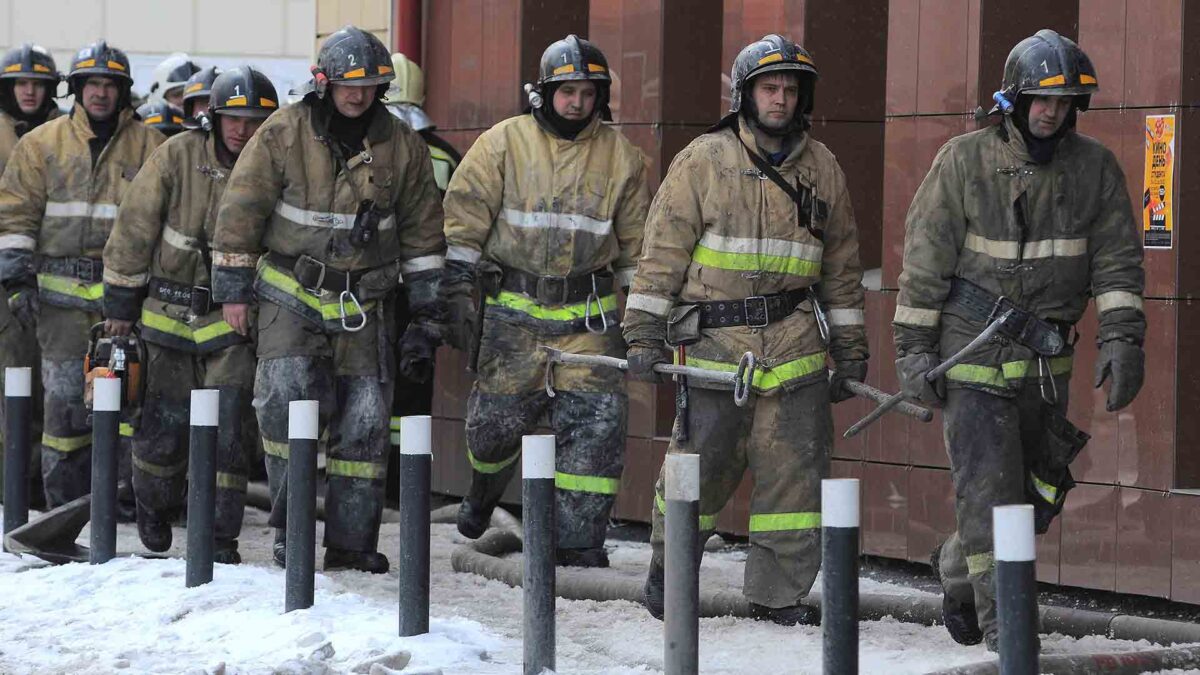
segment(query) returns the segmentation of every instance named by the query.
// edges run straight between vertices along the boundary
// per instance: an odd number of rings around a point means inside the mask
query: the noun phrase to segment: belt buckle
[[[327,271],[327,264],[308,256],[308,260],[319,268],[319,274],[314,284],[310,287],[305,285],[303,289],[315,296],[321,296],[324,292],[324,283]],[[292,273],[295,274],[294,268]]]
[[[1007,310],[1016,307],[1006,296],[1000,295],[995,301],[984,324],[989,324],[1001,317]]]
[[[539,303],[549,305],[566,305],[568,302],[568,293],[569,289],[566,277],[549,276],[539,276],[537,282],[535,292]]]
[[[191,313],[196,316],[201,316],[206,315],[212,310],[211,291],[208,287],[200,286],[193,286],[191,290],[191,295],[189,304]]]
[[[98,281],[95,277],[95,261],[90,258],[82,257],[75,260],[75,274],[78,279],[91,283]]]
[[[770,322],[767,298],[761,295],[748,297],[743,300],[743,313],[747,327],[756,329],[766,327]],[[761,308],[761,311],[752,313],[751,308],[752,304]],[[761,315],[761,321],[757,320]]]

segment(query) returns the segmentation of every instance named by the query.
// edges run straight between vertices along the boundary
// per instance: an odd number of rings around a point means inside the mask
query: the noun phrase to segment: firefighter
[[[676,155],[650,210],[646,244],[627,304],[625,326],[630,374],[655,381],[654,365],[672,360],[667,343],[681,345],[680,360],[701,368],[732,372],[746,350],[759,358],[752,382],[753,394],[745,408],[737,408],[729,391],[690,384],[688,416],[678,415],[669,451],[701,455],[701,541],[713,531],[716,515],[733,494],[747,468],[753,469],[754,483],[749,524],[750,544],[743,590],[756,618],[786,625],[817,622],[819,613],[800,604],[810,589],[820,565],[820,481],[828,475],[832,438],[831,403],[851,397],[843,382],[865,379],[868,354],[856,226],[843,172],[831,152],[808,133],[818,72],[810,55],[800,46],[779,35],[768,35],[742,49],[732,65],[730,114]],[[647,609],[660,619],[663,611],[663,482],[660,473],[653,512],[653,554],[645,588]]]
[[[1097,141],[1075,131],[1077,111],[1086,111],[1099,82],[1090,59],[1074,42],[1046,29],[1018,43],[1008,56],[994,113],[1002,122],[952,139],[942,147],[908,210],[903,267],[894,322],[898,375],[905,395],[932,406],[944,406],[944,432],[955,485],[957,531],[934,552],[932,563],[943,585],[945,624],[956,642],[996,647],[997,627],[993,573],[992,510],[996,505],[1033,502],[1037,530],[1044,533],[1073,483],[1067,466],[1088,438],[1065,419],[1075,328],[1092,296],[1099,316],[1095,387],[1111,378],[1106,410],[1119,411],[1132,401],[1142,385],[1144,332],[1142,252],[1123,173],[1113,153]],[[934,384],[924,380],[925,373],[965,347],[988,323],[1011,312],[998,337],[975,350]]]
[[[223,320],[221,307],[210,298],[209,244],[216,221],[216,212],[229,174],[243,149],[267,117],[279,109],[279,99],[268,77],[249,65],[225,71],[214,82],[202,125],[162,144],[139,173],[121,209],[104,253],[106,332],[125,335],[139,319],[140,335],[148,344],[146,399],[133,443],[133,484],[138,510],[138,531],[143,544],[153,552],[167,551],[172,541],[171,523],[184,506],[188,452],[190,391],[199,388],[219,390],[219,410],[214,559],[223,563],[240,563],[237,545],[244,510],[248,456],[255,443],[251,403],[255,362],[253,343]]]
[[[191,76],[200,71],[199,66],[193,62],[187,54],[178,51],[162,61],[154,70],[154,81],[151,85],[147,102],[153,103],[160,102],[165,102],[177,108],[181,108],[185,87]]]
[[[148,126],[155,129],[168,138],[184,131],[185,116],[182,110],[163,101],[145,103],[137,108],[136,112],[141,121]]]
[[[377,37],[350,25],[332,34],[322,45],[305,98],[268,119],[244,150],[232,172],[218,213],[213,249],[213,296],[222,306],[224,319],[242,335],[250,330],[249,301],[258,298],[257,368],[254,397],[266,458],[273,505],[270,522],[276,529],[275,562],[285,565],[286,481],[289,401],[319,400],[321,427],[328,431],[325,506],[325,570],[350,568],[383,574],[389,560],[376,550],[383,504],[396,341],[393,306],[401,281],[414,318],[399,342],[399,372],[414,377],[431,369],[429,359],[441,330],[436,288],[444,260],[441,207],[427,149],[418,135],[386,111],[381,99],[393,75],[388,51]]]
[[[544,389],[546,358],[540,344],[584,354],[620,355],[622,349],[615,291],[628,285],[640,254],[648,199],[644,156],[618,132],[602,123],[608,115],[610,75],[605,56],[590,42],[571,35],[550,45],[542,55],[536,90],[531,88],[531,112],[501,122],[476,140],[451,180],[445,201],[448,251],[444,287],[451,327],[449,338],[458,349],[469,350],[478,338],[474,384],[466,413],[467,451],[473,470],[471,487],[458,512],[457,527],[463,535],[473,539],[485,532],[494,508],[518,466],[521,439],[547,415],[557,437],[557,560],[559,565],[608,566],[604,544],[607,523],[622,472],[628,406],[621,371],[606,368],[558,365],[552,372],[557,395],[550,399]],[[471,293],[478,277],[484,292],[481,331]]]
[[[209,66],[199,70],[188,79],[183,90],[181,101],[181,109],[185,118],[184,126],[191,127],[199,126],[199,116],[207,111],[209,106],[212,87],[216,79],[223,72],[215,66]]]
[[[28,133],[16,147],[0,182],[0,277],[14,318],[26,327],[36,325],[45,397],[41,446],[44,487],[49,508],[57,506],[90,492],[91,429],[84,401],[84,360],[90,327],[101,320],[103,262],[100,257],[123,198],[142,164],[163,140],[162,134],[138,122],[130,103],[129,61],[123,52],[101,41],[82,48],[74,57],[67,79],[75,99],[73,111]]]
[[[38,45],[27,43],[6,52],[0,60],[0,176],[20,137],[60,114],[55,99],[61,76],[50,53]],[[40,370],[36,335],[32,327],[24,327],[12,317],[6,302],[0,302],[0,388],[7,367],[31,367],[33,371],[33,414],[31,438],[38,439],[41,432],[41,401]],[[31,480],[36,488],[31,493],[34,507],[44,507],[41,485],[40,454],[36,445],[31,453]],[[0,424],[3,424],[3,404],[0,402]]]

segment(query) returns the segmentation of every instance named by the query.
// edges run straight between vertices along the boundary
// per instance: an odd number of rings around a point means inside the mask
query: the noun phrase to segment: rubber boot
[[[469,539],[477,539],[485,533],[489,526],[491,517],[494,508],[486,508],[472,502],[469,497],[463,500],[457,513],[456,520],[457,528],[460,534]]]
[[[662,563],[652,559],[643,589],[645,607],[652,616],[661,621],[665,612],[665,573]]]
[[[556,549],[556,565],[564,567],[608,568],[610,563],[605,548],[602,546],[590,548],[562,548]]]
[[[286,568],[286,530],[283,528],[275,528],[272,559],[279,568]]]
[[[985,638],[980,628],[975,604],[961,601],[953,597],[944,590],[942,613],[944,623],[948,632],[956,643],[969,646],[978,644]],[[941,586],[942,582],[940,566],[940,560],[944,542],[936,547],[931,555],[930,563],[935,576]]]
[[[138,502],[137,507],[136,521],[138,534],[143,545],[152,552],[165,552],[172,546],[172,531],[169,519],[161,519],[152,514]]]
[[[238,543],[236,539],[216,539],[214,545],[213,559],[215,563],[230,564],[241,564],[241,557],[238,551]]]
[[[768,621],[782,626],[811,625],[820,625],[820,609],[802,605],[796,605],[777,608],[773,608],[750,602],[751,617],[758,621]]]
[[[351,551],[335,548],[326,548],[324,563],[324,571],[351,570],[356,570],[376,574],[384,574],[388,572],[390,565],[386,556],[377,552],[367,552]]]

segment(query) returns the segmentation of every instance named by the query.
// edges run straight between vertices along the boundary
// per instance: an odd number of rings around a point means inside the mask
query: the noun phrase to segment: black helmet
[[[68,77],[72,93],[77,93],[80,87],[79,79],[85,80],[90,76],[104,76],[112,78],[125,85],[126,90],[132,83],[129,60],[122,50],[109,46],[104,39],[81,48],[73,58]]]
[[[180,110],[163,101],[155,101],[146,103],[137,108],[136,113],[146,125],[159,131],[168,137],[176,134],[184,130],[184,113]]]
[[[394,77],[391,54],[379,38],[354,26],[349,25],[329,36],[321,46],[313,72],[317,94],[324,97],[325,85],[329,83],[339,83],[357,86],[380,85],[390,82]],[[378,95],[382,96],[386,88],[381,88]]]
[[[1077,109],[1086,111],[1090,104],[1091,95],[1099,89],[1095,68],[1089,58],[1075,42],[1050,29],[1044,29],[1018,43],[1010,52],[1006,60],[1001,88],[996,94],[997,106],[992,109],[991,114],[1001,110],[1007,114],[1013,107],[1004,103],[1015,104],[1017,97],[1023,94],[1074,96]]]
[[[45,80],[54,83],[60,81],[62,76],[58,71],[54,60],[50,53],[41,46],[31,43],[25,43],[21,46],[8,50],[0,60],[0,80],[21,78]]]
[[[222,115],[265,118],[279,108],[279,99],[273,84],[263,73],[248,65],[243,65],[220,73],[212,85],[208,116]]]
[[[731,96],[730,113],[738,113],[742,108],[744,99],[749,92],[747,85],[757,76],[765,73],[782,71],[798,73],[803,108],[796,112],[806,117],[812,113],[816,81],[819,75],[811,55],[799,45],[779,35],[769,34],[743,48],[736,57],[731,71]]]
[[[541,86],[547,83],[575,80],[589,80],[607,83],[612,82],[607,61],[603,53],[589,41],[572,34],[551,44],[544,52],[541,58],[537,85]]]
[[[198,71],[189,78],[185,85],[182,100],[182,108],[186,118],[190,120],[194,117],[192,108],[196,99],[209,99],[214,81],[221,72],[216,66],[209,66]]]

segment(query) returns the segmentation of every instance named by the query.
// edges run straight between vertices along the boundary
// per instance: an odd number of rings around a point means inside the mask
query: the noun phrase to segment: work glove
[[[446,306],[446,323],[444,337],[447,344],[463,352],[470,352],[478,332],[478,310],[472,297],[471,286],[465,284],[458,287],[447,289],[444,295]]]
[[[30,330],[34,328],[39,310],[38,292],[36,287],[28,284],[18,284],[5,289],[8,295],[7,302],[10,312],[24,330]]]
[[[925,352],[902,356],[896,360],[896,369],[902,393],[909,399],[920,403],[932,408],[944,408],[945,396],[945,381],[940,378],[933,384],[924,379],[925,374],[940,364],[940,357],[935,352]]]
[[[831,403],[837,403],[851,398],[855,395],[843,385],[849,381],[864,382],[867,374],[868,364],[867,360],[848,360],[835,363],[835,368],[829,375],[829,393]]]
[[[1099,389],[1111,373],[1112,379],[1106,403],[1106,411],[1113,412],[1122,409],[1131,403],[1142,387],[1144,375],[1144,351],[1140,346],[1121,340],[1109,340],[1100,346],[1099,357],[1096,364],[1094,386]]]
[[[401,375],[412,382],[421,383],[428,382],[433,373],[435,351],[439,342],[437,329],[420,322],[414,322],[409,324],[400,340],[398,368]]]
[[[654,366],[661,363],[670,364],[673,360],[673,353],[664,344],[654,345],[639,342],[630,346],[627,352],[628,373],[636,380],[658,384],[664,381],[663,376],[653,370]]]

